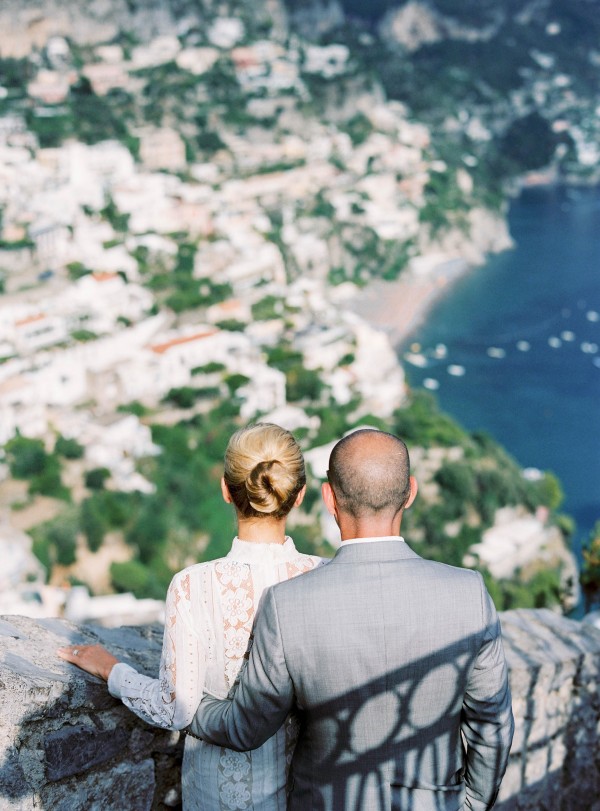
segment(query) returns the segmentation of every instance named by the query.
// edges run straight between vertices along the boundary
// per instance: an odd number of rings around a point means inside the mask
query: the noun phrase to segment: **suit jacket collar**
[[[405,542],[399,540],[387,540],[382,541],[351,544],[346,547],[343,541],[329,565],[336,563],[350,564],[364,562],[408,560],[421,559]]]

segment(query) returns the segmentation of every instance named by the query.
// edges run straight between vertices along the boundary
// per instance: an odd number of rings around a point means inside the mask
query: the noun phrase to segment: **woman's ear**
[[[221,490],[223,499],[227,503],[233,503],[233,501],[226,482],[223,476],[221,479]]]
[[[295,500],[294,505],[296,507],[300,506],[305,496],[306,492],[306,485],[304,485],[299,492]]]

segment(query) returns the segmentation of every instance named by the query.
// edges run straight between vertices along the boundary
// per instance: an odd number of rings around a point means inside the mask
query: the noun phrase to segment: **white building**
[[[158,170],[162,169],[174,172],[182,170],[186,164],[185,144],[178,132],[171,128],[149,128],[139,131],[140,143],[140,157],[144,165],[151,170]]]
[[[325,78],[330,79],[344,74],[347,69],[350,53],[348,47],[342,44],[332,44],[327,46],[307,45],[304,52],[305,60],[301,70],[307,73],[319,74]]]
[[[248,420],[260,414],[284,407],[286,403],[286,381],[285,374],[279,370],[263,365],[255,364],[249,382],[239,389],[237,393],[244,401],[240,410],[240,415],[244,420]]]

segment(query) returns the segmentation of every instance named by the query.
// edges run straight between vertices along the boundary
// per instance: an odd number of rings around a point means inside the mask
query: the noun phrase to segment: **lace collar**
[[[250,542],[241,540],[236,536],[233,541],[231,549],[226,557],[242,563],[252,563],[283,562],[291,560],[299,555],[292,539],[287,535],[283,544]]]

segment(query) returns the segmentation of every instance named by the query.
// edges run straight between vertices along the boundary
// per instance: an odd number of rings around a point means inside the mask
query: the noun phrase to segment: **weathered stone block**
[[[70,780],[65,783],[49,785],[40,792],[39,804],[28,806],[32,809],[51,809],[57,811],[151,811],[155,789],[154,765],[152,760],[148,759],[137,763],[125,762],[105,771],[90,773],[76,780]]]
[[[100,730],[95,727],[75,726],[66,726],[48,735],[44,741],[44,746],[46,761],[46,774],[49,781],[54,782],[68,776],[81,773],[106,762],[125,751],[128,744],[128,732],[122,728]]]
[[[25,775],[19,761],[19,755],[15,748],[9,748],[3,754],[3,759],[0,765],[0,798],[5,798],[8,800],[15,800],[22,795],[25,782]],[[2,806],[0,801],[0,808]]]

